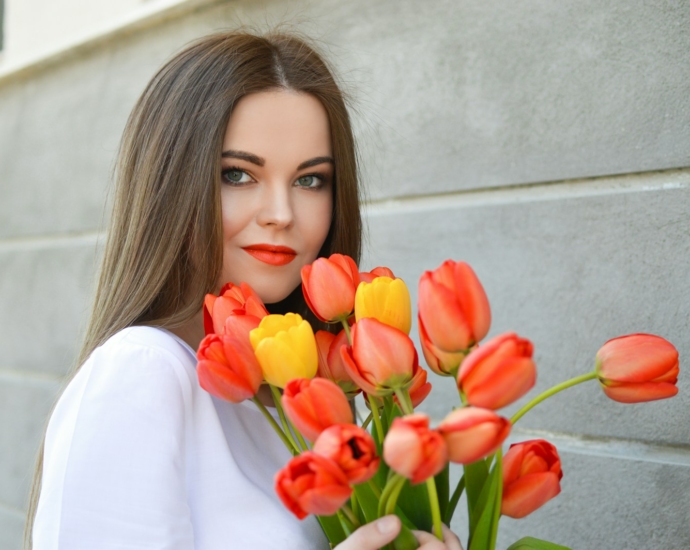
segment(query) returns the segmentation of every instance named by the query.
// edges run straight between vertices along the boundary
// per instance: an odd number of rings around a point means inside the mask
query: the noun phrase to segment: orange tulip
[[[382,277],[387,277],[391,279],[395,279],[396,278],[392,271],[386,267],[377,267],[369,272],[359,272],[360,281],[371,283],[375,278]]]
[[[329,332],[321,330],[316,332],[315,337],[319,356],[318,361],[317,377],[326,378],[336,383],[345,393],[349,399],[357,395],[361,390],[351,378],[345,368],[340,351],[340,347],[348,345],[347,336],[343,329],[337,336]]]
[[[303,378],[298,378],[289,381],[285,386],[281,401],[287,416],[307,440],[314,441],[322,431],[333,424],[353,423],[353,416],[351,406],[342,390],[333,382],[324,378],[307,379]]]
[[[226,320],[232,313],[239,313],[249,315],[260,319],[269,314],[262,301],[252,288],[244,282],[239,286],[227,282],[222,288],[219,296],[207,294],[204,301],[204,326],[206,334],[223,334]]]
[[[305,265],[301,270],[303,294],[309,307],[321,321],[334,321],[347,319],[354,308],[355,291],[359,282],[359,274],[357,266],[352,258],[341,254],[334,254],[327,258],[318,258],[311,264]]]
[[[339,348],[347,372],[360,388],[368,394],[378,397],[392,394],[397,388],[408,387],[416,371],[419,367],[417,353],[411,340],[404,332],[372,318],[363,318],[352,327],[353,345]]]
[[[319,435],[314,444],[313,451],[332,460],[338,464],[345,474],[351,484],[358,484],[368,481],[376,472],[381,461],[376,452],[376,445],[372,437],[366,430],[353,424],[336,424],[327,428]]]
[[[418,365],[414,372],[411,384],[408,390],[413,408],[416,407],[423,402],[426,397],[428,396],[432,389],[431,383],[427,382],[427,371]],[[394,396],[394,400],[398,402],[397,396]]]
[[[562,478],[561,463],[556,449],[550,442],[538,439],[511,445],[503,460],[503,492],[501,514],[518,519],[526,516],[560,493],[560,479]]]
[[[201,387],[216,397],[236,403],[252,397],[257,393],[263,377],[261,368],[255,356],[250,344],[226,335],[210,334],[204,338],[200,344],[197,354],[198,363],[197,374]]]
[[[437,429],[443,436],[446,442],[448,449],[449,460],[456,463],[469,464],[487,456],[497,450],[510,433],[511,425],[509,420],[499,416],[491,410],[474,407],[465,407],[454,410],[440,423]]]
[[[596,358],[596,373],[605,394],[613,400],[625,403],[644,402],[672,397],[679,392],[676,386],[679,369],[678,351],[671,343],[661,337],[649,334],[633,334],[612,339],[605,343],[598,352]]]
[[[445,466],[448,461],[446,445],[442,436],[436,431],[429,429],[429,419],[425,414],[415,413],[407,416],[395,418],[385,438],[383,445],[383,458],[392,470],[409,479],[414,484],[420,483],[440,472]]]
[[[435,270],[425,272],[420,279],[419,288],[419,316],[420,332],[424,333],[423,346],[430,350],[436,348],[445,354],[458,354],[465,353],[488,333],[491,317],[488,300],[480,282],[469,265],[463,262],[455,262],[448,260]],[[444,364],[442,369],[452,373],[459,364]],[[462,361],[462,354],[455,358]]]
[[[463,362],[458,373],[458,385],[471,405],[497,410],[520,398],[532,388],[536,379],[536,366],[532,360],[533,346],[529,340],[520,338],[514,333],[505,333],[491,339],[471,352]]]
[[[457,352],[444,352],[432,343],[425,331],[423,324],[419,323],[419,334],[422,351],[428,366],[437,374],[443,376],[455,376],[457,372],[458,367],[469,353],[470,349]]]
[[[285,467],[275,475],[275,490],[283,503],[299,520],[310,514],[329,516],[335,514],[338,510],[348,499],[352,493],[352,489],[345,474],[335,462],[325,457],[310,451],[306,451],[300,455],[292,458]]]

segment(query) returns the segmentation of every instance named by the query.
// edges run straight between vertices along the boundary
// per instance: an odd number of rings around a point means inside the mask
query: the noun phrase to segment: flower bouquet
[[[593,371],[561,383],[533,398],[509,419],[495,412],[525,395],[534,386],[536,375],[532,342],[509,331],[480,344],[490,329],[490,305],[479,279],[467,263],[447,261],[435,270],[423,273],[419,283],[418,319],[422,353],[431,370],[456,382],[460,402],[436,427],[431,427],[429,417],[414,410],[432,391],[410,336],[412,310],[407,285],[385,267],[361,274],[352,258],[335,253],[302,268],[302,287],[307,305],[320,320],[330,324],[335,330],[313,332],[311,325],[297,314],[269,315],[261,300],[247,284],[224,286],[219,296],[207,295],[204,306],[206,334],[197,352],[200,386],[216,396],[236,403],[251,398],[294,456],[275,478],[275,490],[286,507],[300,519],[314,513],[333,547],[359,526],[395,512],[404,525],[392,547],[411,550],[419,546],[410,529],[424,529],[442,538],[441,523],[450,523],[462,493],[466,494],[469,530],[467,550],[495,549],[499,517],[523,518],[560,493],[561,466],[557,448],[543,439],[512,444],[504,456],[502,446],[513,425],[534,406],[559,391],[595,379],[608,397],[619,402],[632,403],[671,397],[677,393],[678,353],[671,343],[657,336],[640,333],[607,341],[596,355]],[[527,536],[509,549],[556,549],[565,547]],[[271,389],[279,420],[275,419],[256,396],[262,382]],[[361,393],[370,412],[359,426],[353,415],[353,398]],[[448,462],[463,464],[464,475],[451,492]]]

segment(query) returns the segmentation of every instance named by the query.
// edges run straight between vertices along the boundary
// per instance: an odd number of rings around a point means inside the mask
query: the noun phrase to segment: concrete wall
[[[605,3],[588,0],[501,2],[494,0],[325,0],[306,2],[249,0],[204,4],[146,27],[112,35],[47,64],[0,78],[0,304],[0,549],[18,550],[32,463],[48,410],[75,353],[90,294],[113,155],[125,118],[142,87],[162,61],[191,39],[215,29],[288,20],[324,42],[353,97],[369,199],[366,268],[384,263],[408,281],[414,294],[419,275],[449,257],[471,262],[485,285],[494,311],[493,335],[511,328],[534,340],[539,370],[536,392],[591,368],[597,348],[611,336],[639,331],[658,332],[678,345],[682,361],[690,352],[690,218],[690,20],[688,2],[630,0]],[[608,401],[592,382],[549,401],[522,420],[513,438],[548,437],[560,448],[564,471],[562,495],[524,520],[502,520],[499,548],[524,535],[542,537],[576,548],[690,548],[690,447],[688,382],[682,372],[676,399],[628,407]],[[452,385],[434,376],[436,398],[424,407],[436,418],[442,418],[454,403]]]

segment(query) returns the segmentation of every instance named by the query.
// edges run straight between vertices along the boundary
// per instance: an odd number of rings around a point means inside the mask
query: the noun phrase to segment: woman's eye
[[[223,170],[221,173],[222,179],[225,183],[234,184],[242,184],[251,181],[251,177],[247,173],[242,170],[233,168],[231,169]]]
[[[319,188],[322,184],[322,179],[315,175],[307,175],[301,177],[297,179],[297,186],[305,188]]]

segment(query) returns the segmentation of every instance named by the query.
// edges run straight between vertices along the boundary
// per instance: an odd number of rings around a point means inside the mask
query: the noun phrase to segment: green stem
[[[359,527],[360,523],[350,507],[345,503],[340,510],[348,519],[355,529]]]
[[[348,537],[354,532],[355,528],[349,519],[341,509],[337,511],[337,516],[345,533]]]
[[[300,454],[300,451],[292,440],[286,436],[286,435],[277,423],[273,417],[263,404],[259,400],[256,396],[252,400],[257,406],[267,419],[288,449],[291,451],[294,456]]]
[[[373,414],[371,412],[369,415],[362,424],[361,428],[366,429],[371,422],[373,418]]]
[[[368,480],[368,484],[370,488],[378,500],[380,501],[382,495],[380,489],[372,479]]]
[[[343,326],[347,337],[348,343],[351,347],[352,345],[352,341],[350,327],[348,322],[347,319],[341,320],[341,322]]]
[[[373,396],[368,394],[367,396],[371,409],[373,420],[379,441],[382,446],[384,437],[383,429],[379,415],[378,407]]]
[[[410,396],[408,390],[401,388],[395,388],[395,394],[402,410],[404,414],[413,414],[414,412]]]
[[[400,479],[396,481],[392,491],[390,493],[387,501],[385,507],[385,515],[393,514],[395,510],[399,496],[407,480],[407,479],[401,476],[400,475]]]
[[[389,473],[389,479],[384,487],[379,500],[378,512],[378,516],[381,517],[385,515],[388,502],[397,485],[404,482],[407,479],[391,470]]]
[[[597,378],[597,374],[594,371],[568,380],[556,385],[537,396],[530,401],[515,413],[511,419],[511,424],[515,424],[520,418],[535,406],[541,402],[555,394],[568,388],[584,382],[590,380]]]
[[[284,431],[286,435],[292,442],[295,448],[296,448],[300,451],[302,450],[298,444],[295,440],[288,424],[281,402],[281,395],[277,387],[270,384],[269,383],[269,387],[273,396],[274,403],[283,427]]]
[[[456,487],[447,507],[444,522],[446,525],[450,525],[456,507],[463,492],[465,488],[465,479],[463,474]]]
[[[443,535],[442,531],[440,507],[439,504],[437,491],[434,476],[427,479],[426,483],[432,515],[433,525],[433,530],[435,535],[439,540],[443,541]]]
[[[495,454],[495,464],[494,468],[496,469],[495,475],[497,478],[497,484],[491,528],[489,549],[495,549],[499,522],[501,515],[502,496],[503,486],[502,463],[502,451],[500,448]]]

